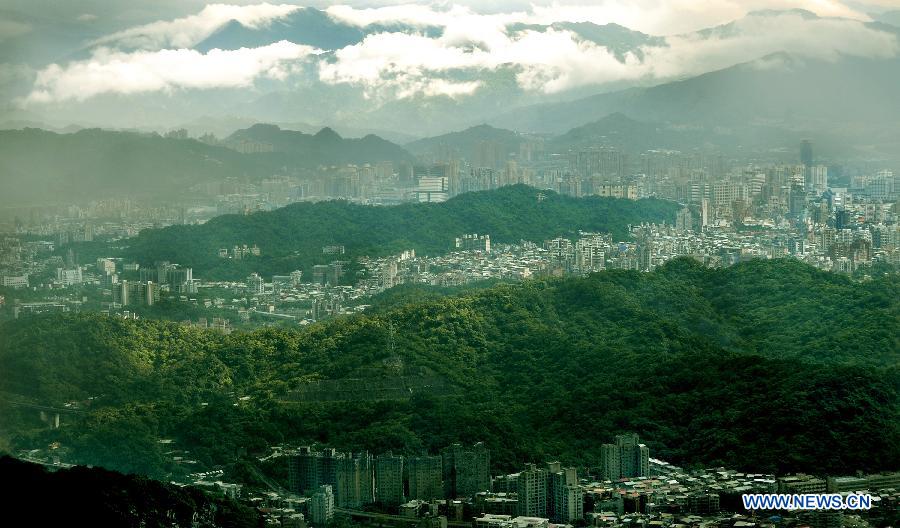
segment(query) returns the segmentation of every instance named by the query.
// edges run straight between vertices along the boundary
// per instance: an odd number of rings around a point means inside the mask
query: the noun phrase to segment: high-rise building
[[[321,264],[313,265],[312,274],[312,283],[319,285],[325,285],[328,275],[329,269],[328,265]]]
[[[547,514],[551,521],[564,524],[572,523],[584,517],[583,505],[584,501],[584,493],[578,482],[576,468],[562,468],[558,462],[550,462],[548,466]]]
[[[638,436],[635,432],[616,436],[616,444],[619,449],[619,455],[621,467],[621,477],[634,477],[649,476],[649,450],[644,444],[640,444]]]
[[[693,231],[693,219],[692,214],[689,208],[685,207],[676,213],[675,227],[678,232],[689,232]]]
[[[157,285],[149,281],[131,281],[123,280],[113,288],[113,302],[122,306],[135,306],[142,305],[151,306],[156,302],[157,294]]]
[[[167,283],[173,291],[181,293],[196,293],[197,289],[196,284],[193,279],[192,272],[192,268],[188,267],[183,268],[175,265],[168,268],[164,273]]]
[[[616,480],[620,478],[621,469],[621,465],[619,457],[619,450],[617,446],[613,444],[601,444],[601,464],[600,477],[605,480]]]
[[[516,490],[518,501],[518,515],[528,517],[537,517],[542,518],[547,517],[548,471],[542,468],[538,468],[535,464],[527,464],[525,469],[518,473]]]
[[[811,167],[814,161],[813,150],[812,144],[810,140],[802,140],[800,147],[800,163],[806,167]]]
[[[336,482],[336,464],[334,460],[337,454],[333,449],[327,449],[320,452],[313,450],[309,447],[301,447],[297,452],[288,458],[289,480],[289,485],[292,491],[299,494],[306,494],[318,490],[321,485],[328,484],[334,486]]]
[[[422,202],[441,202],[446,201],[449,197],[449,178],[442,176],[424,176],[418,179],[418,185],[415,191],[417,201]]]
[[[293,454],[288,457],[288,474],[289,490],[298,494],[305,494],[318,488],[320,484],[318,469],[318,459],[319,453],[314,451],[309,446],[305,446],[300,448]]]
[[[491,252],[491,246],[490,235],[479,235],[475,233],[473,234],[465,234],[455,239],[455,248],[462,251],[478,251]]]
[[[708,198],[702,198],[701,201],[701,219],[700,217],[701,229],[705,229],[708,225],[709,219],[709,202]]]
[[[403,457],[389,454],[378,455],[375,459],[375,501],[386,506],[396,507],[405,502],[404,493],[403,469],[404,463]]]
[[[893,200],[896,196],[895,179],[892,171],[888,170],[879,170],[876,174],[868,187],[869,194],[872,198],[880,200]]]
[[[83,275],[81,267],[77,266],[70,269],[57,268],[57,281],[64,286],[70,286],[84,283],[83,282]]]
[[[823,194],[827,190],[828,170],[827,166],[820,165],[806,167],[806,172],[805,187],[806,191],[819,195]]]
[[[255,272],[246,278],[246,284],[247,292],[251,294],[260,294],[264,293],[265,289],[265,284],[264,279],[257,273]]]
[[[366,452],[355,454],[348,453],[337,459],[335,475],[336,484],[335,489],[335,503],[338,507],[349,508],[356,508],[374,502],[373,481],[373,468],[372,457]]]
[[[325,526],[333,519],[335,506],[334,497],[332,486],[327,484],[319,487],[317,492],[311,498],[309,505],[310,521],[314,526],[319,527]]]
[[[442,450],[442,476],[445,498],[473,497],[478,491],[489,491],[491,486],[490,471],[490,458],[488,449],[481,443],[477,443],[471,447],[464,447],[460,444],[454,444]]]
[[[110,259],[106,258],[98,258],[96,262],[96,266],[98,274],[102,276],[113,275],[116,271],[116,265],[114,261]]]
[[[604,479],[613,480],[620,478],[625,478],[649,476],[649,449],[644,444],[640,444],[638,434],[630,433],[615,436],[616,444],[602,444],[601,449],[601,474]]]
[[[407,498],[411,500],[423,500],[427,501],[443,497],[442,474],[442,458],[439,456],[421,456],[407,458],[408,490]]]

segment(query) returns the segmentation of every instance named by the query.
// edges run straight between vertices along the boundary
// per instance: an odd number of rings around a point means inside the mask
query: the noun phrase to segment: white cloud
[[[243,5],[211,4],[204,7],[198,14],[169,21],[160,21],[123,30],[94,41],[94,45],[121,46],[140,49],[185,48],[194,46],[231,20],[235,20],[245,26],[254,28],[263,26],[303,8],[296,5],[281,4],[277,5],[262,3],[263,4]]]
[[[660,82],[715,70],[783,51],[803,57],[831,60],[843,54],[870,57],[890,57],[899,53],[896,36],[869,28],[859,21],[868,17],[837,0],[567,0],[567,4],[547,3],[517,5],[513,0],[504,11],[484,13],[468,5],[393,5],[371,8],[332,6],[325,10],[334,20],[360,27],[401,24],[415,28],[411,31],[387,31],[368,35],[363,41],[337,50],[318,62],[318,77],[323,83],[357,85],[370,97],[385,98],[444,95],[457,98],[474,93],[483,85],[484,74],[507,68],[515,72],[518,85],[528,91],[550,93],[620,81]],[[232,19],[248,27],[262,27],[303,7],[281,4],[230,5],[210,4],[192,16],[130,28],[100,39],[91,59],[47,67],[39,73],[27,101],[83,100],[102,93],[124,93],[249,86],[259,77],[280,78],[290,73],[297,62],[318,51],[286,41],[259,48],[203,53],[188,49]],[[666,46],[646,47],[618,58],[612,51],[567,31],[544,29],[509,33],[508,26],[514,22],[545,25],[563,21],[612,22],[653,33],[667,33]],[[841,16],[846,18],[810,18],[794,12],[744,17],[749,10],[766,9],[805,8],[824,16]],[[686,31],[737,20],[725,31],[691,33]],[[431,36],[422,31],[426,27],[442,27],[441,35]]]
[[[72,100],[81,101],[101,94],[112,93],[126,94],[193,89],[250,87],[257,78],[283,79],[293,72],[299,62],[319,52],[311,47],[283,41],[263,47],[232,50],[212,50],[205,54],[189,49],[142,51],[128,53],[101,48],[88,60],[73,62],[64,67],[54,64],[38,72],[32,92],[25,99],[25,103],[42,103]]]
[[[703,39],[699,34],[667,38],[670,47],[648,50],[646,61],[654,77],[661,79],[698,74],[727,67],[736,63],[747,62],[764,56],[783,51],[800,57],[833,61],[844,55],[875,58],[887,58],[896,56],[900,50],[897,39],[894,35],[869,28],[859,21],[835,19],[807,19],[795,13],[784,13],[774,17],[748,17],[736,22],[732,32]]]
[[[92,22],[98,19],[98,16],[94,14],[90,13],[84,13],[76,17],[76,20],[80,22]]]
[[[809,18],[794,12],[747,17],[736,22],[728,31],[667,37],[667,46],[641,48],[643,59],[636,53],[627,53],[622,62],[607,48],[579,39],[573,32],[550,30],[507,33],[501,17],[458,11],[456,15],[464,21],[448,20],[443,36],[432,38],[424,35],[395,32],[369,35],[360,43],[335,51],[334,60],[320,64],[320,80],[330,84],[344,83],[357,84],[373,94],[413,94],[416,86],[426,86],[428,80],[443,78],[449,91],[453,84],[445,79],[455,71],[494,71],[502,67],[513,66],[518,70],[517,81],[526,90],[554,93],[585,86],[641,79],[659,81],[707,72],[783,51],[803,57],[833,60],[842,54],[869,57],[893,57],[899,52],[896,36],[869,28],[859,21],[843,19]]]

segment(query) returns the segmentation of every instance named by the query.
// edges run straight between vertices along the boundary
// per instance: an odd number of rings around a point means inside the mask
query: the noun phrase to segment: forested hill
[[[173,469],[157,439],[170,438],[204,465],[233,464],[276,443],[317,441],[344,449],[416,453],[436,450],[452,442],[486,441],[497,471],[517,468],[522,462],[555,459],[591,466],[599,462],[599,445],[618,432],[635,430],[650,444],[653,456],[684,464],[719,464],[751,471],[800,471],[837,474],[900,468],[900,372],[900,282],[895,276],[859,283],[791,261],[759,261],[711,271],[689,260],[677,260],[652,273],[609,271],[586,277],[506,284],[412,303],[399,294],[368,314],[341,318],[300,330],[268,329],[226,336],[158,321],[127,321],[87,314],[38,317],[0,326],[0,390],[54,405],[97,396],[87,414],[53,432],[8,408],[0,412],[0,444],[10,450],[57,441],[76,461],[163,476]],[[290,402],[289,391],[314,378],[339,380],[416,375],[424,370],[445,380],[449,390],[384,401]]]
[[[260,525],[259,516],[254,510],[227,499],[211,498],[198,489],[184,488],[151,480],[145,477],[121,474],[98,468],[77,467],[50,472],[41,466],[2,456],[0,460],[0,482],[4,490],[4,519],[15,519],[14,511],[22,516],[31,515],[36,519],[33,526],[69,525],[80,526],[156,526],[204,528],[239,527],[253,528]]]
[[[411,248],[421,253],[434,254],[449,251],[457,237],[467,233],[489,234],[494,242],[541,241],[549,238],[576,234],[579,230],[611,232],[621,239],[627,237],[627,225],[643,222],[673,222],[677,203],[646,199],[637,201],[597,197],[574,198],[517,184],[496,190],[463,194],[441,204],[413,203],[384,207],[357,205],[342,201],[294,204],[274,211],[243,215],[224,215],[199,226],[172,226],[158,230],[145,230],[132,240],[125,256],[145,264],[166,260],[193,267],[196,275],[206,278],[242,278],[254,271],[267,275],[303,269],[332,260],[321,253],[324,245],[345,245],[347,259],[364,255],[383,256]],[[237,261],[219,259],[216,251],[237,244],[255,244],[261,248],[261,257]]]

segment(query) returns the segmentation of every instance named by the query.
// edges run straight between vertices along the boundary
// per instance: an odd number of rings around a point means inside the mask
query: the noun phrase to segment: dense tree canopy
[[[574,198],[543,191],[544,199],[538,200],[538,190],[520,184],[490,191],[463,194],[444,203],[411,203],[386,207],[365,206],[342,201],[294,204],[274,211],[243,215],[223,215],[198,226],[171,226],[163,229],[142,231],[124,252],[126,256],[146,265],[165,260],[193,267],[196,275],[206,278],[243,278],[255,270],[263,275],[284,274],[296,269],[308,271],[311,266],[337,259],[351,259],[361,256],[384,256],[412,248],[421,254],[439,254],[450,250],[456,237],[469,233],[489,234],[495,242],[517,243],[521,240],[540,241],[559,236],[574,236],[579,230],[611,232],[620,239],[627,237],[627,225],[645,222],[673,222],[677,203],[647,199],[637,201],[598,197]],[[261,256],[240,260],[220,259],[217,250],[237,245],[257,245],[261,250]],[[323,255],[322,248],[327,245],[344,245],[347,252],[344,256]]]
[[[689,260],[677,260],[652,273],[609,271],[585,277],[500,284],[447,295],[408,287],[382,297],[368,313],[341,318],[300,330],[270,328],[227,336],[159,321],[125,321],[88,314],[32,318],[0,327],[0,389],[57,405],[96,396],[88,413],[55,431],[37,431],[10,412],[0,412],[4,440],[15,447],[58,440],[81,461],[163,476],[173,469],[157,439],[170,438],[204,464],[231,464],[274,443],[318,441],[346,449],[433,451],[454,441],[488,443],[497,470],[551,457],[587,466],[599,463],[599,445],[621,431],[636,431],[651,447],[653,456],[684,464],[721,464],[753,471],[846,473],[900,468],[900,342],[900,283],[895,276],[860,283],[792,261],[756,261],[724,269],[707,269]],[[448,392],[419,392],[404,400],[290,401],[289,391],[312,379],[382,378],[425,372],[447,381]]]

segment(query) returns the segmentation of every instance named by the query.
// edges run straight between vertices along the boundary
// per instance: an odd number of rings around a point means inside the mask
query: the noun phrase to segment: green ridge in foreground
[[[278,442],[320,442],[344,449],[416,453],[436,450],[452,442],[486,441],[496,470],[512,469],[525,461],[558,458],[572,464],[597,465],[602,441],[621,431],[638,431],[657,457],[681,464],[725,465],[749,471],[833,474],[900,469],[900,372],[900,280],[895,275],[860,283],[792,261],[756,261],[724,269],[708,269],[683,258],[650,273],[607,271],[593,276],[507,284],[409,303],[396,295],[368,314],[341,318],[300,330],[266,329],[227,336],[159,321],[127,321],[87,314],[36,317],[0,327],[0,389],[53,404],[99,396],[89,414],[52,432],[5,408],[0,443],[15,449],[58,441],[80,462],[163,476],[173,470],[156,439],[169,437],[203,464],[229,464]],[[444,378],[451,389],[445,394],[418,394],[407,400],[284,403],[288,392],[306,380],[390,377],[424,371]]]

